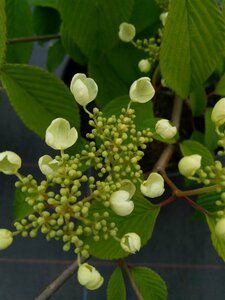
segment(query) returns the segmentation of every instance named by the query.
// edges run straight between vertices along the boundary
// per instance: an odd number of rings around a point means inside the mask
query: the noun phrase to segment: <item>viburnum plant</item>
[[[46,153],[38,159],[38,166],[44,178],[39,182],[32,174],[23,175],[21,158],[17,153],[6,150],[0,153],[0,171],[7,175],[16,175],[14,202],[21,205],[15,205],[13,228],[0,228],[0,251],[12,246],[17,235],[34,238],[40,233],[44,234],[47,240],[54,239],[63,241],[63,250],[73,252],[76,262],[50,287],[43,291],[38,299],[48,299],[75,270],[78,282],[90,290],[100,289],[105,279],[88,261],[91,256],[101,259],[116,259],[116,267],[107,285],[107,299],[127,299],[122,269],[126,273],[137,299],[167,299],[167,286],[158,274],[146,267],[131,267],[125,262],[125,257],[140,251],[150,239],[161,208],[180,198],[201,214],[209,226],[213,246],[225,262],[225,168],[222,161],[225,154],[225,97],[225,70],[225,24],[224,1],[167,0],[83,0],[0,0],[0,69],[1,91],[5,90],[13,107],[27,127],[43,138],[48,146],[56,151],[54,158]],[[67,54],[86,70],[86,74],[75,71],[68,87],[51,72],[60,64]],[[46,42],[50,40],[57,40],[49,44],[47,63],[48,71],[27,64],[32,50],[32,41]],[[193,188],[179,189],[168,175],[167,168],[170,163],[188,183],[192,182]],[[82,138],[79,113],[86,114],[90,129]],[[149,162],[147,170],[143,170],[141,162],[148,159],[149,148],[155,160]],[[163,195],[167,186],[169,197]],[[197,119],[203,124],[199,130]],[[164,145],[155,151],[155,145]]]

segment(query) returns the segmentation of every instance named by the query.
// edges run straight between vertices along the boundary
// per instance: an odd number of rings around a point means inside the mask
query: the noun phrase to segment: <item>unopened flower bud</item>
[[[122,238],[120,242],[120,244],[124,251],[131,253],[133,253],[133,254],[140,250],[141,246],[141,239],[139,235],[135,233],[131,232],[133,233],[126,233]]]
[[[46,131],[45,140],[47,145],[56,150],[62,150],[66,149],[70,147],[77,141],[78,135],[77,131],[74,127],[70,128],[70,125],[68,121],[62,118],[58,118],[53,120],[49,126]]]
[[[154,87],[152,85],[149,77],[142,77],[137,80],[133,82],[130,88],[129,94],[130,98],[133,102],[145,103],[153,98],[153,97],[155,93]]]
[[[120,24],[119,29],[119,33],[118,33],[120,40],[122,40],[124,42],[131,42],[135,36],[136,32],[136,30],[134,26],[135,25],[133,25],[129,23],[124,22]]]
[[[159,174],[155,172],[152,172],[147,179],[147,180],[142,183],[140,187],[141,191],[144,195],[148,197],[153,198],[161,196],[164,192],[165,191],[164,186],[164,181],[163,177]]]
[[[221,98],[215,105],[213,108],[211,115],[211,118],[212,120],[216,125],[218,127],[224,124],[225,122],[225,98]]]
[[[202,157],[201,156],[197,154],[193,154],[193,155],[186,156],[181,159],[178,164],[178,168],[180,173],[184,176],[186,177],[190,177],[194,175],[196,172],[201,166],[201,161]]]
[[[150,71],[151,67],[151,65],[148,59],[143,59],[139,61],[138,66],[139,70],[144,73],[148,73]]]
[[[98,289],[103,283],[104,279],[96,269],[92,266],[86,263],[84,263],[80,265],[78,270],[77,277],[80,284],[85,286],[87,289],[92,290]]]
[[[160,16],[160,21],[161,21],[163,26],[165,26],[168,15],[168,12],[163,12],[165,13],[161,13]]]
[[[177,133],[177,129],[176,127],[171,125],[168,119],[162,119],[158,121],[155,126],[156,133],[160,135],[163,139],[169,139],[173,138],[176,134]]]
[[[75,99],[81,106],[85,106],[96,98],[98,91],[98,87],[95,81],[91,78],[86,77],[86,75],[81,73],[76,73],[71,80],[70,89]]]
[[[45,156],[40,157],[38,163],[40,169],[43,174],[47,176],[48,175],[52,175],[56,173],[59,168],[59,162],[48,155],[43,155]]]
[[[11,151],[5,151],[0,153],[0,172],[2,172],[5,174],[9,175],[16,174],[21,166],[22,162],[20,157],[15,153]]]
[[[0,229],[0,250],[3,250],[9,247],[13,241],[13,237],[12,232],[6,229]]]
[[[218,238],[219,238],[224,241],[225,241],[225,218],[223,218],[219,220],[216,224],[215,228],[215,232]]]
[[[111,208],[117,215],[122,216],[126,216],[130,214],[133,210],[134,209],[134,205],[133,201],[130,200],[130,195],[128,191],[123,190],[119,190],[112,193],[112,194],[109,201],[110,203]]]

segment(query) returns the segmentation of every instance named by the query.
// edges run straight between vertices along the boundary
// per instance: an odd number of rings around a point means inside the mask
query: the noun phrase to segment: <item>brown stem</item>
[[[134,281],[131,275],[130,270],[126,262],[122,259],[121,261],[120,259],[120,264],[125,271],[130,282],[133,290],[138,300],[144,300],[144,299]]]
[[[71,265],[64,270],[59,276],[42,291],[34,300],[46,300],[50,298],[68,279],[72,276],[77,269],[78,267],[78,262],[76,261],[74,261]],[[82,263],[84,261],[83,259]]]
[[[185,191],[177,190],[176,194],[178,197],[189,196],[198,195],[203,193],[207,193],[216,191],[217,187],[218,186],[214,185],[212,186],[199,188]]]
[[[162,207],[172,202],[177,198],[172,194],[171,196],[159,204],[160,207]]]
[[[197,210],[198,211],[205,214],[209,215],[211,213],[204,208],[196,203],[188,197],[184,196],[185,197],[180,197],[191,206]]]
[[[55,39],[59,39],[60,38],[60,34],[52,34],[48,35],[43,35],[28,37],[11,38],[10,37],[7,41],[7,44],[24,43],[30,42],[43,41]]]

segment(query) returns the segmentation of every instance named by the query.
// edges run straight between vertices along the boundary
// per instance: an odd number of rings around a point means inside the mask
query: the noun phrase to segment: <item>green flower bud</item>
[[[82,264],[81,264],[78,270],[77,274],[78,282],[82,285],[84,285],[87,289],[92,290],[98,289],[103,283],[104,281],[104,279],[96,269],[92,266],[86,263]]]
[[[141,240],[139,235],[135,233],[126,233],[122,238],[120,242],[120,244],[124,251],[131,253],[133,253],[133,254],[140,250],[141,244]]]
[[[150,71],[151,67],[151,65],[148,59],[143,59],[139,61],[138,66],[139,70],[144,73],[148,73]]]
[[[219,220],[216,224],[215,228],[215,232],[218,238],[224,241],[225,241],[225,218],[223,218]]]
[[[0,250],[3,250],[7,248],[11,245],[13,241],[13,237],[12,232],[6,229],[0,229]]]
[[[186,177],[190,177],[194,175],[196,172],[201,166],[201,161],[202,157],[200,155],[196,154],[192,155],[191,155],[183,157],[179,162],[178,167],[179,171],[182,175]]]
[[[155,172],[152,172],[147,179],[147,180],[142,183],[140,187],[141,191],[144,195],[148,197],[153,198],[161,196],[164,192],[165,191],[164,186],[164,181],[163,177],[159,174]]]
[[[160,21],[161,21],[163,26],[165,26],[168,15],[168,12],[163,12],[165,13],[161,13],[160,16]]]
[[[119,32],[118,34],[121,41],[126,42],[131,42],[135,36],[136,32],[136,30],[134,26],[134,25],[124,22],[120,24],[119,28]]]
[[[7,175],[9,175],[16,174],[21,166],[22,162],[20,157],[15,153],[11,151],[0,152],[0,172],[2,172]]]
[[[155,93],[154,87],[152,85],[149,77],[142,77],[137,80],[133,82],[130,88],[129,94],[130,98],[133,102],[145,103],[153,98],[153,97]]]

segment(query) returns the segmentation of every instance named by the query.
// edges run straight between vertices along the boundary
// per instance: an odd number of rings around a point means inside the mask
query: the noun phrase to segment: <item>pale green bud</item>
[[[130,88],[129,94],[130,98],[133,102],[145,103],[153,98],[153,97],[155,93],[154,87],[152,85],[149,77],[142,77],[137,80],[133,82]]]
[[[0,153],[0,172],[2,172],[7,175],[9,175],[16,174],[21,166],[22,162],[20,157],[15,153],[11,151],[5,151]]]
[[[40,157],[38,163],[39,167],[41,171],[44,175],[52,175],[56,174],[59,168],[59,162],[48,155],[43,155],[45,156]]]
[[[216,224],[215,227],[215,232],[218,238],[219,238],[224,241],[225,241],[225,218],[220,219]]]
[[[62,118],[58,118],[53,120],[48,128],[47,127],[45,138],[46,144],[56,150],[62,150],[66,149],[70,147],[77,141],[78,135],[77,131],[74,127],[70,128],[70,125],[68,121]]]
[[[96,98],[98,91],[98,87],[94,80],[91,78],[86,77],[86,75],[81,73],[78,73],[74,75],[71,81],[70,88],[71,91],[75,99],[81,106],[85,106]]]
[[[113,193],[112,194],[109,201],[110,203],[111,208],[117,215],[122,216],[126,216],[130,214],[133,210],[134,209],[134,205],[133,201],[130,201],[130,195],[128,191],[122,190],[120,190]]]
[[[131,42],[135,36],[136,32],[136,30],[134,26],[135,25],[133,25],[129,23],[124,22],[120,24],[119,29],[119,33],[118,33],[120,40],[122,40],[124,42]]]
[[[138,66],[139,70],[144,73],[148,73],[150,71],[151,67],[151,65],[148,59],[143,59],[139,61]]]
[[[186,177],[190,177],[194,175],[196,172],[201,166],[201,161],[202,157],[201,156],[197,154],[193,154],[193,155],[186,156],[181,159],[178,164],[178,168],[180,173],[184,176]]]
[[[211,115],[211,119],[218,127],[224,124],[225,122],[225,98],[221,98],[215,105],[213,108]]]
[[[0,250],[3,250],[7,248],[11,245],[13,241],[13,237],[12,232],[6,229],[0,229]]]
[[[160,16],[160,21],[161,21],[163,26],[165,26],[168,15],[168,12],[163,12],[165,13],[161,13]]]
[[[143,194],[148,197],[153,198],[161,196],[164,192],[165,191],[164,186],[164,181],[163,177],[159,174],[155,172],[152,172],[147,179],[147,180],[142,183],[140,187],[142,194]]]
[[[87,289],[92,290],[98,289],[103,283],[104,281],[104,279],[96,269],[92,266],[86,263],[80,265],[77,274],[78,282],[82,285],[84,285]]]
[[[162,138],[166,139],[170,139],[174,137],[177,133],[177,129],[176,127],[171,125],[168,119],[162,119],[158,121],[155,126],[156,133],[160,135]]]
[[[140,250],[141,246],[141,239],[139,235],[135,233],[126,233],[122,238],[120,242],[120,244],[124,251],[131,253],[133,253],[133,254]]]

